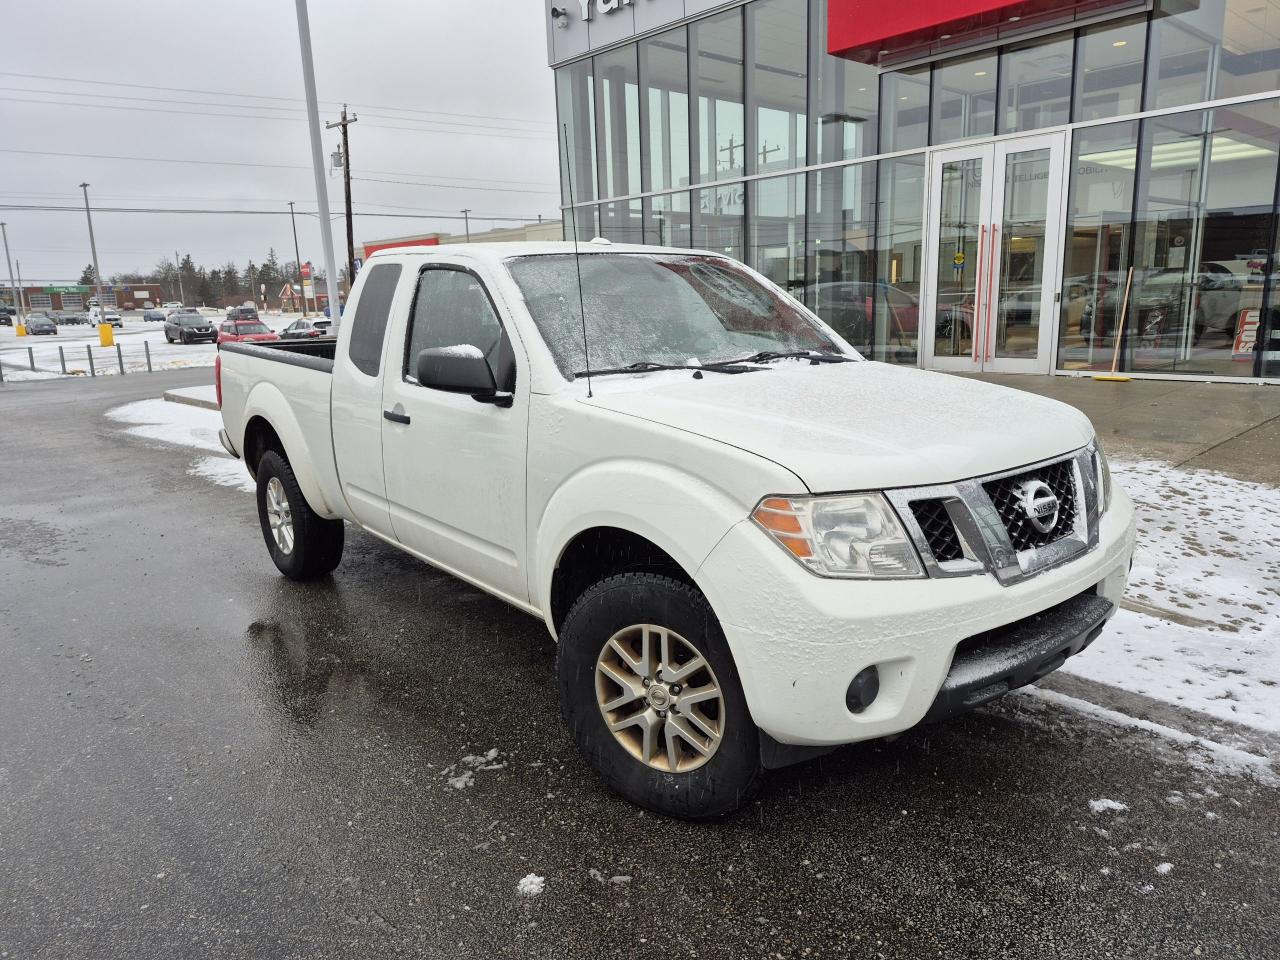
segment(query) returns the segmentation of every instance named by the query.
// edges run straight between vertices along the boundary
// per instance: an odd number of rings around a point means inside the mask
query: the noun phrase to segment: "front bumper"
[[[1134,515],[1130,499],[1117,486],[1110,509],[1099,519],[1096,545],[1073,560],[1020,581],[1003,584],[992,574],[908,580],[862,581],[823,579],[798,566],[749,520],[731,528],[694,577],[716,611],[733,654],[752,717],[761,730],[782,744],[828,746],[891,735],[912,727],[932,713],[945,716],[956,704],[934,708],[948,689],[948,679],[958,647],[968,639],[1005,628],[1085,594],[1108,603],[1109,610],[1093,604],[1094,624],[1038,658],[1031,649],[1016,670],[982,684],[1007,683],[994,697],[1061,664],[1052,662],[1063,649],[1078,653],[1114,609],[1124,591],[1134,543]],[[856,715],[847,708],[844,695],[856,674],[873,664],[879,672],[879,696]],[[953,686],[963,700],[978,688]]]

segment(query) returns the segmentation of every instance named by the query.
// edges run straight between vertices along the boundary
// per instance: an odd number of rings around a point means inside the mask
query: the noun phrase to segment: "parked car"
[[[8,306],[0,306],[0,324],[5,325],[12,326],[16,315],[16,309]]]
[[[164,322],[168,319],[168,315],[164,309],[148,308],[143,311],[142,320],[150,322]]]
[[[918,330],[919,307],[917,299],[908,292],[884,282],[856,281],[828,281],[810,285],[803,298],[813,310],[850,343],[860,348],[870,347],[873,339],[875,309],[884,309],[888,320],[888,339],[892,342],[905,343],[914,341]]]
[[[89,321],[95,325],[108,324],[113,327],[123,328],[124,324],[120,314],[115,310],[111,308],[104,309],[96,306],[91,306],[89,313]]]
[[[313,321],[306,319],[299,319],[286,327],[279,334],[282,339],[302,339],[322,336],[324,332]]]
[[[168,302],[165,302],[161,305],[163,310],[174,310],[181,309],[185,306],[183,303],[175,301]]]
[[[245,320],[259,320],[259,314],[255,307],[245,306],[228,308],[225,319],[228,321]]]
[[[251,320],[232,320],[224,321],[218,329],[217,340],[218,344],[241,342],[263,342],[276,341],[281,338],[261,321]]]
[[[195,312],[176,312],[164,322],[164,334],[167,342],[172,343],[176,340],[184,344],[189,344],[202,341],[216,342],[218,334],[213,323],[207,318]]]
[[[45,314],[39,313],[37,314],[28,314],[25,319],[25,327],[28,335],[58,335],[58,329],[52,318]]]
[[[62,322],[71,325],[85,325],[90,322],[87,312],[83,311],[70,311],[64,313]]]
[[[322,335],[326,335],[330,334],[332,326],[332,320],[326,318],[322,319],[317,319],[313,321],[314,327],[321,332]]]
[[[271,345],[225,344],[215,366],[224,445],[255,477],[262,536],[276,568],[295,581],[324,576],[340,563],[347,521],[541,619],[558,643],[555,685],[563,717],[585,759],[613,789],[641,806],[676,817],[703,818],[727,812],[749,799],[764,770],[960,713],[1046,675],[1097,638],[1123,594],[1134,546],[1134,506],[1111,477],[1089,419],[1068,405],[1009,388],[861,359],[829,326],[746,267],[719,254],[657,247],[599,247],[581,255],[559,243],[380,250],[364,265],[351,295],[353,314],[334,338]],[[589,307],[589,345],[583,339],[581,302]]]

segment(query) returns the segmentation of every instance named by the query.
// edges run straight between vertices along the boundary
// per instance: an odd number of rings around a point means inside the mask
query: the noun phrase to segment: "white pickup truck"
[[[380,251],[361,270],[338,336],[294,343],[222,345],[217,373],[225,445],[255,476],[261,528],[276,567],[295,580],[326,575],[338,565],[348,522],[542,619],[559,642],[557,671],[562,713],[585,758],[618,793],[649,808],[686,819],[718,815],[743,803],[767,769],[967,710],[1049,673],[1096,638],[1123,593],[1134,544],[1133,505],[1115,486],[1088,418],[1066,405],[986,383],[867,361],[788,295],[743,265],[712,253],[614,245],[597,239],[575,251],[568,243],[476,245]]]

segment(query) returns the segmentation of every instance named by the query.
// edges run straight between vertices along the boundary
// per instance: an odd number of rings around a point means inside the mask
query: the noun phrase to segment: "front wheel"
[[[560,632],[557,666],[562,713],[584,757],[614,791],[640,806],[681,819],[704,819],[731,812],[751,797],[760,782],[759,736],[749,712],[723,632],[707,601],[695,588],[670,578],[648,572],[615,575],[589,588],[572,607]]]
[[[261,529],[273,561],[282,574],[294,580],[312,579],[331,572],[340,562],[344,546],[344,526],[342,521],[326,519],[318,515],[304,499],[289,461],[274,451],[267,451],[260,460],[257,472],[257,500]]]

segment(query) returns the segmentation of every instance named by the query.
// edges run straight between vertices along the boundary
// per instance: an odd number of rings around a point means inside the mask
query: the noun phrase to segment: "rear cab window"
[[[364,282],[355,312],[348,321],[351,327],[348,349],[348,356],[355,367],[370,377],[378,377],[391,304],[402,272],[402,265],[398,263],[383,263],[368,267],[369,275]]]

